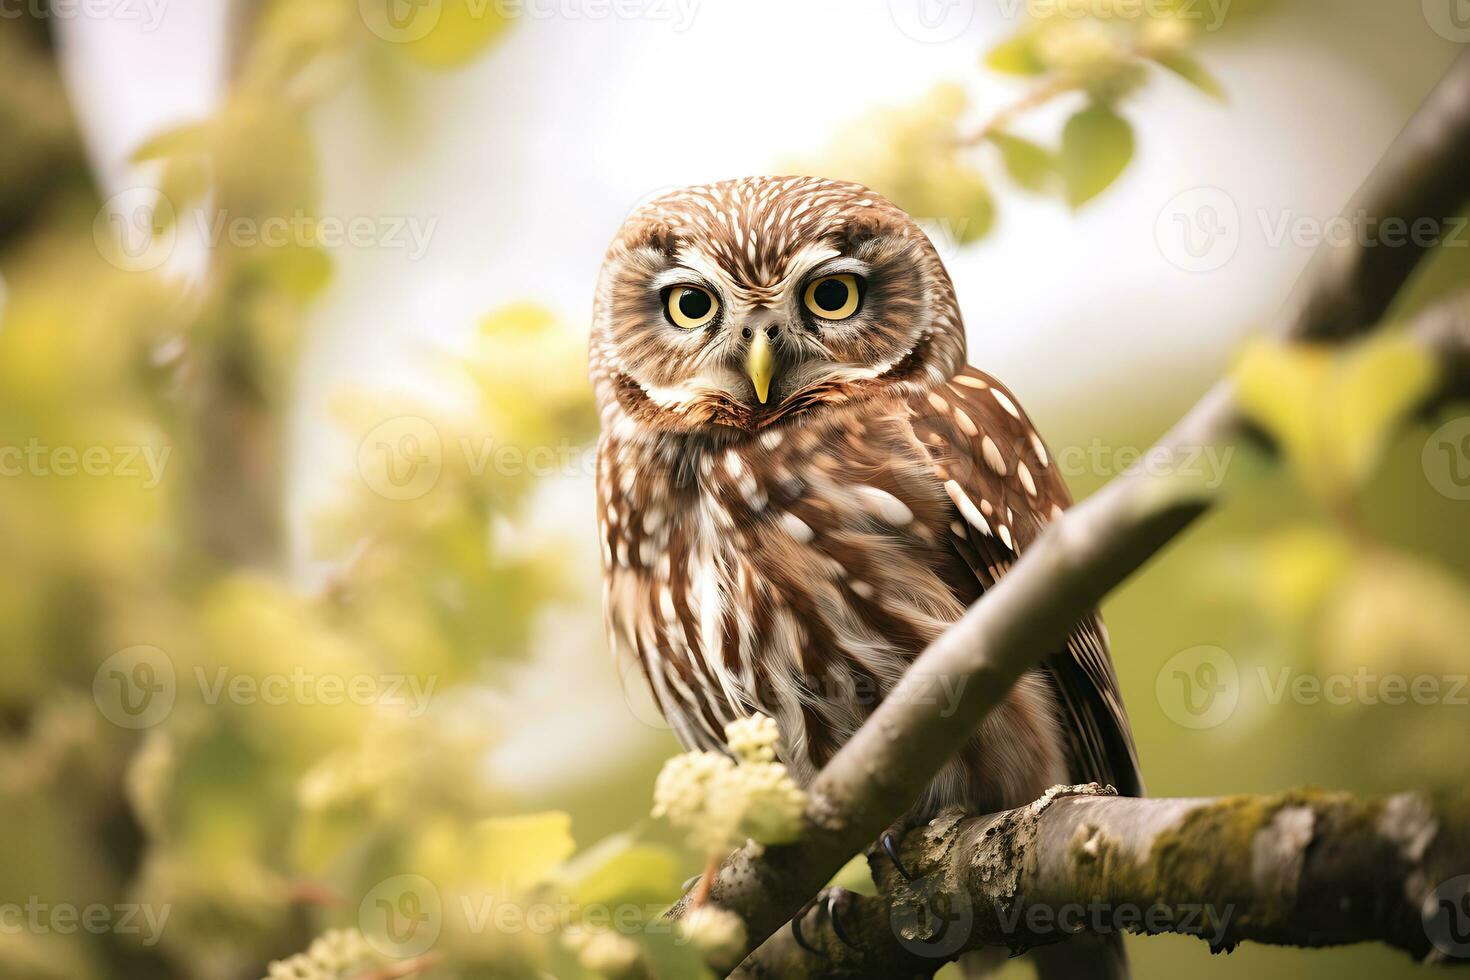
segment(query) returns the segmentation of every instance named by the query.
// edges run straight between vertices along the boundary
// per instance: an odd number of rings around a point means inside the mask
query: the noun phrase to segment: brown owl
[[[1043,443],[1008,388],[966,363],[965,334],[951,281],[931,241],[905,212],[861,185],[808,177],[756,177],[685,189],[661,197],[630,215],[609,250],[598,288],[590,360],[601,413],[598,501],[607,627],[615,653],[639,663],[664,714],[685,747],[722,750],[724,724],[757,711],[780,723],[780,757],[799,781],[808,782],[896,684],[915,657],[1006,571],[1071,499]],[[1094,616],[1014,688],[915,804],[916,819],[952,803],[983,813],[1024,805],[1054,784],[1099,781],[1136,796],[1141,790],[1134,750],[1101,622]],[[1088,969],[1042,970],[1056,976],[1118,976],[1118,956],[1093,956]]]

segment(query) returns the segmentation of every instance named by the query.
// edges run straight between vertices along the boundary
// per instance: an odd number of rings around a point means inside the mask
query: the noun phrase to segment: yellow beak
[[[757,398],[761,404],[765,404],[769,394],[770,385],[773,375],[774,361],[768,338],[764,330],[757,330],[748,353],[746,363],[746,371],[753,384]]]

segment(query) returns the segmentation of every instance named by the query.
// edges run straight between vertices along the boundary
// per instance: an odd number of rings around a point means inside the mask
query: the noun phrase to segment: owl
[[[933,244],[907,213],[862,185],[809,177],[753,177],[673,191],[628,216],[607,253],[596,295],[589,365],[602,419],[596,475],[606,626],[614,653],[641,671],[671,727],[685,747],[724,751],[724,724],[759,711],[779,722],[779,757],[799,782],[808,783],[899,681],[914,659],[1010,568],[1071,500],[1048,450],[1009,388],[967,363],[965,333],[953,285]],[[1099,781],[1131,796],[1141,793],[1136,757],[1101,621],[1093,615],[1039,666],[1022,677],[927,789],[911,815],[920,820],[948,805],[990,813],[1030,803],[1054,784]],[[1086,966],[1050,970],[1055,976],[1114,976],[1123,968],[1093,955]]]

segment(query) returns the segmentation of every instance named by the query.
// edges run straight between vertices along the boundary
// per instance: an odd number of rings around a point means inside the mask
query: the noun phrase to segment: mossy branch
[[[806,955],[784,931],[746,960],[737,977],[925,977],[962,952],[992,945],[1022,951],[1064,940],[1082,931],[1193,935],[1220,952],[1245,941],[1309,948],[1378,940],[1422,960],[1441,960],[1458,945],[1448,928],[1438,936],[1438,901],[1458,899],[1440,887],[1470,870],[1470,795],[1435,798],[1410,793],[1370,801],[1311,789],[1273,796],[1239,796],[1216,799],[1122,799],[1094,785],[1056,788],[1028,807],[979,818],[948,811],[903,842],[902,859],[915,878],[908,882],[884,859],[871,862],[883,897],[850,896],[838,907],[845,931],[856,945],[838,943],[813,911],[804,932],[822,945],[820,956]]]
[[[711,889],[710,902],[735,913],[746,923],[749,951],[767,940],[805,904],[852,855],[863,850],[916,801],[927,784],[1023,672],[1060,645],[1071,628],[1115,588],[1214,504],[1216,492],[1139,472],[1126,473],[1060,519],[966,615],[917,659],[903,682],[813,780],[802,842],[788,846],[742,849],[727,859]],[[1442,220],[1470,198],[1470,54],[1463,55],[1416,115],[1350,207],[1350,216],[1365,208],[1375,217]],[[1423,257],[1418,248],[1363,250],[1326,245],[1292,302],[1279,333],[1286,340],[1351,340],[1371,331]],[[1222,381],[1154,449],[1171,455],[1247,437],[1248,428],[1236,408],[1230,383]],[[1445,367],[1445,392],[1464,388],[1466,362],[1462,303],[1430,314],[1460,326],[1420,332]],[[939,691],[964,692],[955,710],[941,714],[933,709]]]

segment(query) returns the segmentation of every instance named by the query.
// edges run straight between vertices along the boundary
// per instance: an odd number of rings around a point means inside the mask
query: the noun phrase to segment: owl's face
[[[610,249],[599,288],[591,351],[593,375],[603,404],[615,400],[635,421],[668,430],[696,430],[711,426],[755,430],[799,417],[825,405],[846,403],[895,385],[939,384],[963,363],[963,333],[948,277],[929,239],[905,212],[860,185],[799,177],[745,179],[678,191],[655,200],[630,216]]]

